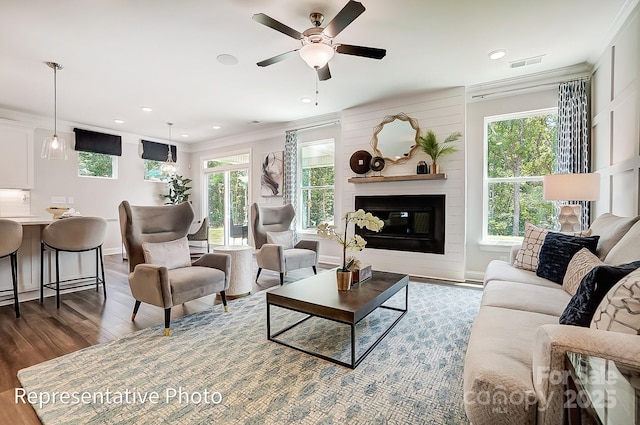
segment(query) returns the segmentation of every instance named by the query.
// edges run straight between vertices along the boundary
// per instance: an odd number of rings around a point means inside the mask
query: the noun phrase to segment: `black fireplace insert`
[[[445,254],[445,195],[391,195],[387,196],[355,196],[355,208],[364,210],[371,213],[384,221],[384,226],[379,233],[363,228],[356,227],[356,233],[362,236],[367,242],[366,248],[372,248],[441,254]]]

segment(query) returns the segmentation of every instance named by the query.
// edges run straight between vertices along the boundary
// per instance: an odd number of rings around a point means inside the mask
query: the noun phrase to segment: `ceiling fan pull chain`
[[[318,87],[319,81],[319,77],[316,72],[315,84],[316,82],[316,93],[315,91],[316,97],[315,106],[318,106],[318,95],[319,91]]]

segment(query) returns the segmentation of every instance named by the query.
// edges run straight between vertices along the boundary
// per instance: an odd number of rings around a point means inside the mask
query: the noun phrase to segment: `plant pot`
[[[431,164],[430,171],[431,174],[439,174],[440,172],[440,168],[439,164],[434,162],[434,163]]]
[[[337,287],[339,291],[346,291],[350,290],[350,288],[352,280],[352,272],[350,271],[345,272],[343,271],[338,270],[336,273],[337,279]]]

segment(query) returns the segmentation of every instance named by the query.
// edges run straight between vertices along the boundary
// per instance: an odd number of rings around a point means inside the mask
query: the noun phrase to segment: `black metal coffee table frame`
[[[408,276],[392,273],[373,271],[372,278],[351,289],[351,291],[339,292],[333,276],[333,280],[327,274],[332,273],[335,277],[335,272],[329,271],[307,279],[302,280],[267,293],[267,336],[269,340],[319,358],[350,368],[355,369],[395,326],[404,316],[408,310]],[[303,323],[313,317],[317,317],[345,324],[350,326],[351,363],[347,362],[293,345],[276,337]],[[356,325],[378,308],[382,308],[402,312],[385,331],[360,356],[356,358]],[[302,313],[308,316],[271,335],[271,305],[285,309]],[[395,307],[381,305],[400,291],[405,288],[404,309]],[[328,293],[329,298],[328,302],[317,301],[309,301],[315,297],[304,290],[312,288],[317,291],[331,291],[334,287],[337,294]],[[307,300],[295,297],[301,294]]]

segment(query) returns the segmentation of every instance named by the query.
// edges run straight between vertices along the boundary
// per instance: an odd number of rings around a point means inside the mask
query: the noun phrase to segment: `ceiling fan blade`
[[[297,48],[296,50],[290,51],[270,58],[257,63],[257,65],[261,67],[265,67],[281,61],[286,59],[293,54],[299,50]]]
[[[386,49],[383,49],[367,47],[350,45],[341,44],[336,47],[336,52],[343,54],[366,57],[376,59],[382,59],[386,54]]]
[[[330,72],[328,63],[323,67],[318,69],[317,71],[318,77],[320,81],[325,81],[331,78],[331,72]]]
[[[273,29],[291,37],[298,40],[302,39],[303,35],[299,32],[284,24],[262,13],[258,13],[253,15],[252,19],[255,21]]]
[[[333,19],[325,28],[323,31],[327,36],[332,38],[335,37],[343,30],[354,20],[365,11],[365,7],[359,2],[350,0],[345,6]]]

